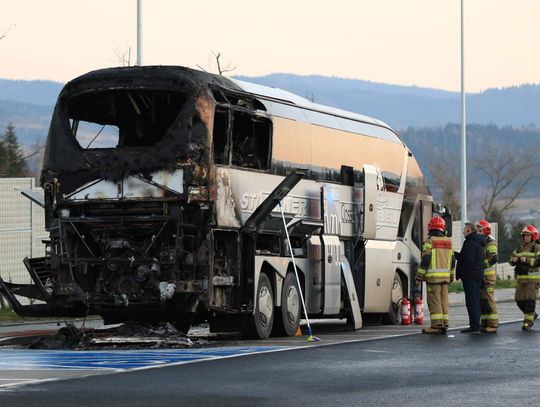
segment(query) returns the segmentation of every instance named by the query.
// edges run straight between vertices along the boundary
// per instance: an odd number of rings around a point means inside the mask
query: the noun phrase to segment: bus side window
[[[429,221],[430,221],[433,215],[432,210],[432,202],[430,202],[422,201],[422,230],[421,228],[422,234],[422,241],[424,241],[428,236],[429,231],[428,228]]]
[[[233,114],[232,139],[232,149],[233,153],[232,160],[232,165],[240,167],[259,169],[268,169],[269,167],[271,132],[271,121],[264,117],[253,116],[247,113],[236,110]]]
[[[213,147],[214,163],[219,164],[229,164],[228,155],[227,143],[228,135],[228,111],[220,109],[216,109],[214,118],[213,139]]]
[[[422,248],[423,241],[422,238],[422,225],[421,206],[418,206],[417,210],[415,212],[415,217],[412,229],[412,235],[411,237],[413,241],[416,245],[417,247]]]
[[[403,201],[402,208],[399,225],[398,232],[398,237],[404,237],[406,229],[413,214],[414,202],[412,202],[410,198],[405,197]]]

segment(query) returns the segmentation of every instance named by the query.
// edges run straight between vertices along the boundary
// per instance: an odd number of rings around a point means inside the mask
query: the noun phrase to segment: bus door
[[[363,183],[354,182],[353,191],[354,204],[358,210],[356,221],[356,235],[354,243],[353,254],[353,260],[351,265],[354,283],[358,297],[360,307],[363,308],[365,300],[365,280],[366,282],[365,246],[368,239],[375,239],[377,230],[377,207],[378,185],[378,171],[376,166],[364,163],[361,176]]]
[[[340,219],[341,204],[340,197],[340,188],[333,185],[326,185],[321,188],[321,200],[323,207],[324,232],[322,236],[322,257],[323,293],[323,315],[330,315],[338,314],[341,307],[341,246],[339,238],[341,224]]]
[[[363,164],[364,178],[363,210],[363,222],[362,235],[364,239],[375,239],[377,230],[377,201],[379,189],[378,171],[376,166],[367,164]]]

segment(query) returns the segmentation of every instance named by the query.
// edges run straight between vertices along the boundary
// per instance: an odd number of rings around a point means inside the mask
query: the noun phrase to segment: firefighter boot
[[[484,333],[488,333],[493,334],[497,333],[497,328],[486,326],[488,327],[485,327],[481,328],[481,332]]]
[[[435,335],[440,334],[442,333],[442,329],[427,327],[429,328],[426,328],[422,329],[422,333],[425,334],[431,334]]]

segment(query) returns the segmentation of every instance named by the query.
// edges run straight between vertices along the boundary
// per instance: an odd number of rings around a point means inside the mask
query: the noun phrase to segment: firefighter
[[[495,240],[491,235],[491,225],[485,220],[479,220],[476,225],[480,234],[483,234],[486,244],[485,249],[484,266],[483,270],[484,278],[480,292],[481,316],[480,320],[481,328],[481,332],[488,333],[496,333],[499,324],[496,304],[495,302],[494,291],[496,279],[496,267],[498,260],[497,244]]]
[[[448,284],[453,281],[454,277],[455,258],[451,239],[445,236],[445,220],[438,216],[434,216],[428,224],[429,234],[422,247],[422,256],[421,263],[418,269],[416,277],[417,284],[424,280],[427,285],[427,299],[431,322],[431,326],[422,330],[422,333],[429,334],[445,334],[447,330],[449,318],[448,311]]]
[[[530,331],[538,314],[535,313],[536,301],[540,280],[540,244],[537,243],[538,237],[538,230],[532,225],[526,225],[521,232],[522,240],[522,246],[512,252],[510,260],[510,264],[515,266],[515,276],[517,280],[517,286],[515,294],[515,299],[518,306],[524,314],[524,318],[522,330],[526,331]]]

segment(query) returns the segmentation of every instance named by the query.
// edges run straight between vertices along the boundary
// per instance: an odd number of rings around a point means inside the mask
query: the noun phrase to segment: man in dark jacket
[[[466,305],[469,317],[470,327],[460,331],[463,333],[480,333],[480,317],[481,313],[480,298],[480,288],[484,278],[483,271],[483,262],[485,250],[485,239],[477,232],[477,228],[473,223],[467,222],[463,231],[465,238],[461,251],[454,254],[457,260],[456,275],[456,279],[461,279],[465,294]]]

